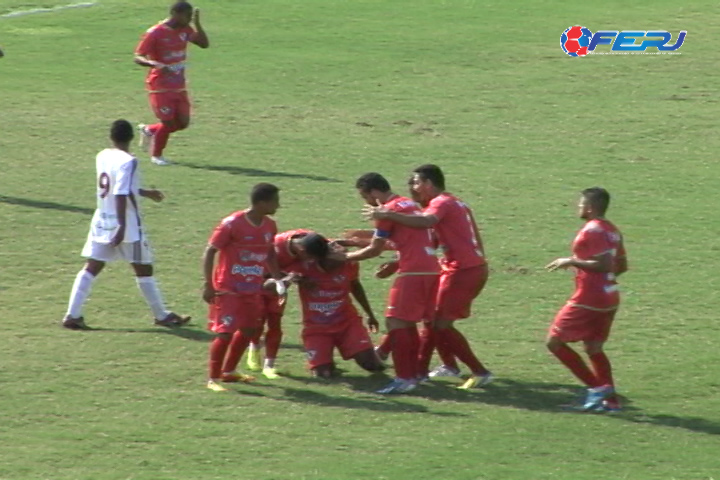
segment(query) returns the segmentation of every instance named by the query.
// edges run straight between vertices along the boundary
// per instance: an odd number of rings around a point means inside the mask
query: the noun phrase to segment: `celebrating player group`
[[[369,172],[356,179],[355,188],[365,204],[361,214],[375,226],[370,230],[347,230],[341,239],[330,239],[307,228],[280,232],[272,217],[280,207],[280,188],[270,183],[255,184],[250,193],[250,205],[223,218],[212,232],[203,255],[203,299],[208,305],[208,327],[215,335],[209,349],[207,388],[224,392],[228,383],[254,381],[254,377],[237,369],[247,351],[247,368],[273,380],[280,376],[276,363],[282,337],[282,321],[289,289],[296,286],[302,311],[302,339],[311,375],[332,379],[338,372],[333,352],[373,373],[386,370],[384,360],[391,355],[395,377],[376,391],[381,394],[403,394],[436,377],[462,377],[460,363],[469,371],[458,387],[466,390],[491,384],[494,376],[478,358],[465,335],[458,329],[458,322],[471,317],[471,307],[488,280],[488,265],[479,229],[470,206],[446,190],[445,175],[438,165],[424,164],[411,171],[408,197],[394,192],[384,175]],[[620,300],[616,279],[628,269],[622,234],[605,216],[611,197],[606,190],[596,187],[582,190],[578,207],[580,218],[586,221],[572,244],[572,255],[549,262],[547,270],[575,269],[576,291],[552,321],[546,347],[588,388],[580,411],[613,411],[621,408],[614,386],[611,364],[604,350]],[[140,188],[138,159],[129,151],[134,129],[126,120],[116,120],[110,128],[111,147],[96,155],[97,207],[82,254],[88,261],[75,279],[62,326],[75,330],[88,329],[81,311],[95,280],[108,261],[125,260],[133,266],[140,290],[151,309],[155,325],[177,329],[191,320],[166,309],[153,274],[152,254],[140,212],[141,196],[159,202],[165,198],[161,191]],[[172,5],[169,18],[149,29],[135,51],[135,63],[150,68],[147,78],[150,101],[159,123],[140,126],[141,144],[151,146],[151,161],[159,166],[171,163],[162,154],[171,133],[188,127],[191,112],[184,76],[187,42],[207,49],[210,40],[201,25],[199,11],[185,1]],[[360,280],[360,264],[387,251],[395,251],[396,259],[380,266],[376,278],[393,277],[384,314],[386,333],[375,347],[371,335],[381,329]],[[583,341],[590,365],[567,344]],[[441,360],[439,367],[429,369],[435,351]],[[366,323],[353,302],[362,308]]]

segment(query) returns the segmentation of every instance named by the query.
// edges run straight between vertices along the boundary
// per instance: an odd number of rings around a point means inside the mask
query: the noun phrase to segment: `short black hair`
[[[110,137],[114,142],[119,143],[127,143],[131,142],[134,137],[134,130],[132,125],[128,121],[123,119],[120,119],[113,122],[110,129]]]
[[[307,255],[317,259],[322,259],[326,258],[330,250],[329,245],[329,241],[321,235],[317,233],[310,233],[300,239],[300,244]]]
[[[184,1],[180,1],[173,4],[170,9],[170,13],[188,13],[193,11],[193,7],[192,6],[189,2]]]
[[[429,180],[435,187],[441,190],[445,190],[445,180],[444,175],[442,171],[439,166],[432,164],[425,164],[418,167],[413,170],[414,173],[418,174],[421,180],[425,181]]]
[[[371,172],[362,175],[357,179],[355,187],[365,193],[369,192],[372,190],[377,190],[383,193],[390,191],[390,183],[380,174],[375,172]]]
[[[251,191],[251,202],[253,205],[259,203],[257,202],[272,201],[279,193],[280,189],[276,186],[272,184],[268,183],[259,183],[254,186]]]
[[[596,214],[603,216],[608,209],[610,202],[610,195],[608,191],[601,187],[593,187],[585,189],[581,192],[583,197],[589,202]]]

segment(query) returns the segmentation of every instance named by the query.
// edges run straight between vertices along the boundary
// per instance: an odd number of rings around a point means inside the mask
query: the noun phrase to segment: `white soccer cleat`
[[[151,162],[156,165],[162,166],[171,165],[172,163],[171,161],[162,156],[152,156],[151,158]]]
[[[461,375],[459,370],[454,369],[445,365],[440,365],[431,371],[428,376],[432,379],[432,378],[445,377],[458,377]]]
[[[153,135],[146,124],[138,124],[139,141],[138,144],[142,151],[146,152],[148,151],[153,138]]]

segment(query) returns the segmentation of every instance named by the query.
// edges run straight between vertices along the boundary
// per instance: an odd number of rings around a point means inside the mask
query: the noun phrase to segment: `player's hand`
[[[376,269],[375,273],[375,277],[379,279],[384,279],[389,277],[396,273],[399,267],[399,262],[395,261],[389,261],[391,262],[386,262],[382,264]]]
[[[152,200],[156,202],[161,202],[165,197],[165,196],[160,190],[154,189],[144,189],[143,192],[143,196]]]
[[[371,333],[378,333],[379,331],[379,323],[375,317],[374,316],[370,316],[367,321],[368,329]]]
[[[565,257],[563,258],[559,258],[545,266],[546,270],[550,271],[554,271],[560,269],[566,269],[572,266],[573,261],[573,257]]]
[[[111,243],[112,246],[117,246],[121,244],[123,242],[125,234],[125,227],[126,226],[122,225],[117,228],[117,229],[110,243]]]
[[[212,285],[205,285],[203,289],[203,293],[202,295],[203,299],[206,303],[211,304],[214,302],[214,298],[219,294],[217,292]]]
[[[197,29],[201,29],[200,22],[200,10],[199,8],[195,8],[193,12],[192,18],[192,22],[196,28]]]
[[[381,220],[387,218],[389,210],[381,204],[379,200],[377,200],[377,206],[368,205],[364,205],[362,213],[363,217],[367,220]]]

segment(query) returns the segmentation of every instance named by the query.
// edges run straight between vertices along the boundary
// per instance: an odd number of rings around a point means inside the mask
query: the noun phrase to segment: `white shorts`
[[[147,239],[143,239],[135,242],[124,242],[117,246],[113,246],[109,244],[95,242],[89,237],[85,244],[81,254],[84,257],[104,262],[111,262],[119,260],[123,260],[130,263],[148,265],[153,264],[153,255]]]

